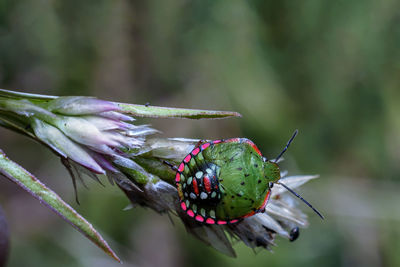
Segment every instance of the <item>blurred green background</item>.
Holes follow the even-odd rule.
[[[231,259],[207,247],[187,234],[178,220],[172,225],[169,218],[141,208],[122,212],[128,201],[118,189],[109,185],[104,188],[94,183],[90,183],[90,191],[80,188],[81,207],[75,204],[71,181],[67,172],[50,151],[17,134],[0,129],[0,146],[8,156],[32,172],[70,203],[102,232],[128,266],[400,266],[400,3],[394,0],[375,1],[371,0],[237,1],[219,0],[111,1],[1,0],[0,5],[0,88],[52,95],[91,95],[110,100],[152,105],[239,111],[244,118],[212,121],[166,120],[139,120],[163,131],[162,136],[211,139],[215,138],[246,137],[253,140],[268,158],[276,156],[296,127],[301,131],[286,156],[283,165],[292,174],[320,174],[321,178],[311,182],[298,191],[327,217],[323,222],[301,203],[301,208],[309,214],[311,226],[301,232],[300,238],[294,243],[278,238],[274,252],[253,251],[242,244],[234,245],[239,257]],[[11,253],[8,266],[118,266],[86,239],[37,201],[5,179],[0,179],[0,202],[7,217],[11,233]]]

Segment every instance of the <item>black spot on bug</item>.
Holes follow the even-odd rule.
[[[240,171],[244,168],[240,167],[238,168],[236,169]]]
[[[231,198],[234,199],[235,197],[236,196],[232,195]]]
[[[233,211],[234,207],[233,206],[230,207]]]
[[[261,182],[261,180],[258,180],[259,185]]]
[[[242,187],[245,183],[246,182],[241,182]]]
[[[250,199],[252,203],[254,203],[256,202],[252,199]]]
[[[243,196],[239,193],[237,193],[237,196],[239,197]]]
[[[225,205],[225,202],[220,203],[223,205]]]
[[[245,174],[245,177],[247,177],[251,174]]]
[[[258,168],[258,164],[254,164],[254,167],[257,168]]]

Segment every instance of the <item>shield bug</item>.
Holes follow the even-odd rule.
[[[278,157],[272,161],[263,156],[261,152],[253,142],[245,138],[235,138],[223,140],[201,141],[183,160],[177,168],[168,163],[176,172],[175,180],[182,210],[189,216],[201,223],[222,225],[235,223],[242,219],[264,211],[271,193],[271,189],[275,183],[280,184],[303,201],[310,207],[323,219],[322,215],[300,196],[285,185],[279,182],[280,177],[280,170],[277,162],[292,142],[298,131],[296,130]]]

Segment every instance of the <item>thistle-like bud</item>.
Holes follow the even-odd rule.
[[[27,135],[46,145],[61,157],[63,163],[68,169],[74,181],[83,174],[99,181],[97,174],[106,174],[111,183],[115,182],[131,201],[135,205],[148,207],[160,213],[171,213],[179,216],[188,231],[202,241],[227,255],[235,256],[229,236],[242,240],[250,248],[262,247],[268,249],[272,247],[276,235],[292,240],[296,239],[299,227],[306,227],[308,223],[305,215],[297,207],[291,195],[278,184],[272,188],[271,196],[265,211],[243,219],[239,222],[227,225],[212,225],[202,224],[192,219],[182,210],[175,184],[175,173],[165,161],[178,164],[190,153],[199,141],[191,139],[177,139],[147,138],[158,131],[146,125],[133,125],[134,118],[126,114],[130,104],[121,104],[105,101],[90,97],[44,97],[0,90],[0,125]],[[239,114],[226,112],[170,109],[157,107],[152,108],[137,105],[131,109],[140,116],[161,117],[214,118],[218,117],[237,116]],[[291,188],[295,188],[317,176],[297,176],[285,177],[287,172],[281,172],[282,181]]]
[[[140,126],[136,126],[130,123],[134,120],[132,117],[120,113],[120,108],[114,103],[90,97],[61,97],[48,101],[44,104],[36,105],[28,100],[10,100],[4,101],[3,108],[28,118],[28,122],[32,128],[36,138],[46,144],[63,158],[77,163],[98,174],[104,174],[108,171],[114,172],[118,171],[112,165],[112,160],[120,155],[124,155],[126,151],[134,150],[139,148],[143,145],[146,135],[156,133],[157,131],[145,125]]]
[[[132,124],[135,118],[121,113],[121,109],[117,104],[91,97],[77,97],[61,97],[42,102],[25,99],[0,99],[0,109],[10,113],[10,118],[14,114],[19,116],[8,123],[13,127],[20,122],[23,129],[32,129],[33,137],[48,146],[62,158],[62,162],[68,169],[73,179],[75,191],[76,187],[75,178],[81,178],[80,172],[84,172],[93,178],[93,174],[108,174],[111,184],[114,178],[118,178],[119,182],[122,174],[119,169],[115,167],[113,161],[120,161],[129,154],[139,150],[144,143],[146,136],[159,132],[146,125],[136,126]],[[85,167],[89,171],[84,171],[79,166]],[[7,123],[7,118],[1,118]]]

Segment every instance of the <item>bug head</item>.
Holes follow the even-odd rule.
[[[289,140],[284,148],[278,156],[273,160],[267,160],[267,158],[263,157],[264,165],[264,171],[267,178],[271,183],[273,183],[277,182],[281,178],[280,173],[280,169],[277,163],[281,157],[286,151],[296,136],[298,132],[297,128]]]
[[[280,173],[280,169],[277,163],[271,161],[265,160],[264,163],[264,173],[270,183],[274,183],[278,181],[281,177]]]

